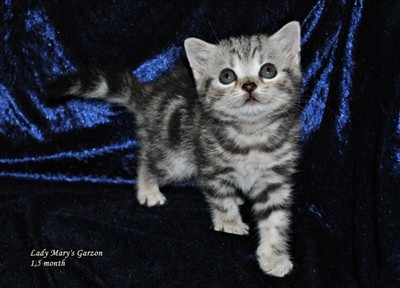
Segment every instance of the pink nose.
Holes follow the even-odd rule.
[[[242,89],[247,92],[250,93],[254,91],[257,87],[258,86],[254,83],[252,82],[247,83],[243,84]]]

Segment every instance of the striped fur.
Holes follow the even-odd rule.
[[[96,70],[86,74],[78,74],[66,76],[53,85],[51,91],[54,96],[72,96],[101,99],[124,106],[135,114],[138,135],[140,142],[137,196],[139,202],[150,207],[164,204],[166,199],[158,187],[171,183],[195,178],[209,204],[215,230],[242,235],[249,234],[249,228],[242,220],[239,209],[243,196],[253,203],[254,217],[258,224],[260,243],[257,254],[261,268],[268,274],[281,277],[288,273],[293,267],[288,251],[292,182],[292,176],[296,169],[296,161],[299,155],[298,142],[299,124],[298,105],[298,91],[301,77],[299,60],[300,44],[300,29],[297,22],[292,22],[270,37],[262,35],[234,38],[221,41],[217,46],[191,37],[185,41],[185,48],[191,69],[182,64],[155,82],[139,85],[130,74],[109,74]],[[260,76],[260,69],[265,62],[275,64],[277,76],[269,80]],[[238,76],[232,83],[224,84],[219,80],[220,72],[228,67]],[[242,86],[247,83],[257,87],[251,92],[245,91]]]

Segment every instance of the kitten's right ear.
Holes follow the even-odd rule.
[[[270,37],[271,40],[275,41],[285,57],[293,60],[298,65],[300,61],[301,39],[300,41],[301,35],[301,30],[299,22],[293,21],[285,25],[280,30]]]
[[[216,47],[215,45],[211,44],[199,39],[195,38],[189,38],[184,41],[184,45],[189,63],[193,71],[201,75],[205,75],[207,68],[208,62],[212,53]]]

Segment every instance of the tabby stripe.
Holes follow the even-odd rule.
[[[282,138],[286,138],[286,137],[295,125],[299,124],[296,121],[290,120],[285,119],[285,121],[282,121],[281,125],[279,125],[277,132],[278,135],[280,135],[284,134],[284,137]]]
[[[241,155],[246,155],[250,152],[250,148],[246,147],[245,148],[239,147],[233,144],[228,142],[229,141],[225,141],[223,142],[219,142],[221,148],[222,148],[226,151],[232,154]]]
[[[279,142],[274,143],[271,145],[264,145],[259,147],[259,149],[262,153],[263,152],[271,153],[283,147],[286,142],[287,144],[288,139],[286,137],[282,137],[277,141]]]
[[[221,191],[218,191],[214,189],[205,189],[207,190],[203,190],[203,191],[206,195],[215,199],[223,199],[229,197],[234,197],[236,195],[235,191],[231,191],[229,192],[225,191],[225,193],[221,193]]]
[[[263,220],[269,218],[272,213],[279,211],[284,211],[290,213],[290,211],[291,203],[284,203],[280,204],[276,204],[269,206],[266,207],[266,208],[258,210],[254,210],[254,213],[255,217],[258,221]]]
[[[184,109],[183,105],[180,105],[174,108],[176,109],[172,112],[168,122],[168,138],[172,148],[174,148],[178,147],[181,142],[181,120],[184,116],[182,112]]]
[[[285,106],[280,108],[278,107],[273,113],[270,117],[270,124],[272,124],[278,121],[282,121],[282,125],[277,129],[282,129],[282,127],[285,127],[285,131],[289,130],[299,122],[299,116],[300,112],[299,108],[295,106],[296,102],[294,100],[290,107]]]
[[[255,203],[263,203],[268,201],[270,197],[270,194],[278,191],[282,188],[283,184],[281,183],[272,183],[274,184],[269,184],[266,189],[265,188],[262,192],[258,193],[253,197],[252,198]]]
[[[280,138],[277,142],[272,145],[266,145],[268,144],[260,145],[255,145],[244,147],[242,147],[238,146],[231,142],[229,142],[224,139],[220,139],[220,137],[216,137],[219,145],[222,148],[226,151],[231,153],[232,154],[241,155],[245,155],[249,154],[250,151],[257,151],[267,153],[271,153],[283,147],[284,145],[288,140],[287,138],[283,137]]]
[[[207,178],[211,178],[214,179],[219,177],[217,176],[226,176],[226,175],[235,171],[235,169],[231,167],[227,167],[223,168],[215,168],[211,170],[211,169],[208,171],[202,171],[202,175],[207,176]],[[211,163],[210,165],[212,165]]]
[[[221,212],[230,214],[235,213],[235,207],[232,207],[233,204],[237,205],[237,203],[235,200],[237,197],[237,195],[224,197],[222,198],[214,197],[207,195],[206,194],[206,199],[207,201],[212,207]]]
[[[259,35],[256,36],[257,44],[258,45],[254,45],[251,52],[251,58],[254,58],[257,51],[258,50],[261,48],[260,37]]]
[[[216,189],[211,186],[212,185],[210,182],[210,186],[208,186],[202,187],[202,191],[208,196],[213,197],[211,198],[222,199],[228,197],[235,197],[237,193],[236,194],[235,187],[232,185],[227,185],[223,186],[221,185],[220,189]],[[229,188],[224,191],[223,190],[224,188],[222,187]]]
[[[247,148],[243,148],[239,147],[232,142],[234,141],[228,141],[226,136],[225,134],[220,132],[221,131],[213,131],[214,133],[213,132],[214,139],[207,139],[210,140],[217,140],[217,142],[222,149],[233,154],[247,155],[249,152],[251,150],[246,147]]]
[[[282,177],[289,178],[292,174],[292,170],[294,169],[290,168],[295,165],[290,165],[290,167],[288,163],[284,163],[287,165],[280,164],[279,166],[279,164],[272,167],[271,170],[279,175],[284,176]]]
[[[267,153],[271,153],[283,147],[285,143],[291,140],[288,136],[290,132],[296,123],[289,121],[291,122],[286,122],[279,126],[276,134],[279,135],[278,139],[274,139],[276,142],[269,145],[265,143],[266,144],[259,144],[243,147],[241,147],[235,144],[234,141],[227,139],[227,136],[223,133],[213,133],[213,135],[222,149],[232,154],[241,155],[247,155],[251,151],[257,151]],[[274,142],[273,140],[269,142]]]
[[[240,52],[238,51],[236,51],[237,57],[238,55],[238,60],[241,61],[242,60],[242,56]],[[231,66],[234,67],[234,65]]]
[[[221,148],[222,148],[226,151],[232,153],[230,154],[243,155],[247,155],[254,147],[242,147],[235,145],[235,143],[231,140],[229,140],[225,134],[221,133],[215,133],[214,135],[217,141]]]
[[[205,94],[199,95],[204,97],[206,96],[211,85],[211,83],[213,79],[211,78],[207,78],[205,81],[205,83],[204,87],[205,87],[204,93]]]
[[[296,86],[298,86],[300,83],[300,77],[297,76],[297,78],[293,73],[293,71],[289,68],[285,68],[281,70],[286,73],[291,82]]]
[[[217,175],[222,175],[234,172],[236,170],[232,167],[226,166],[228,167],[214,167],[214,171],[213,171],[214,173],[212,174]]]
[[[208,201],[213,208],[223,213],[225,213],[229,212],[229,208],[225,207],[220,201],[220,199],[213,198],[209,197],[208,200]]]
[[[161,99],[161,101],[157,101],[157,103],[155,103],[159,106],[156,106],[158,111],[158,115],[163,115],[164,119],[167,113],[166,112],[170,107],[170,103],[171,99],[161,94],[160,96],[159,94],[159,99]],[[165,120],[161,117],[158,117],[157,121],[161,122],[156,124],[162,124],[162,120],[163,121]]]

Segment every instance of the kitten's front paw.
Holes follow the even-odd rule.
[[[272,276],[278,277],[282,277],[289,273],[293,268],[293,264],[287,255],[269,255],[262,253],[259,248],[259,250],[257,253],[259,265],[264,272]]]
[[[139,190],[137,194],[137,198],[140,204],[148,207],[161,206],[165,204],[166,202],[166,198],[161,192],[157,191],[147,191]]]
[[[221,222],[215,224],[214,226],[214,230],[232,234],[243,235],[248,235],[249,233],[249,229],[248,225],[242,222],[237,223],[231,222]]]

